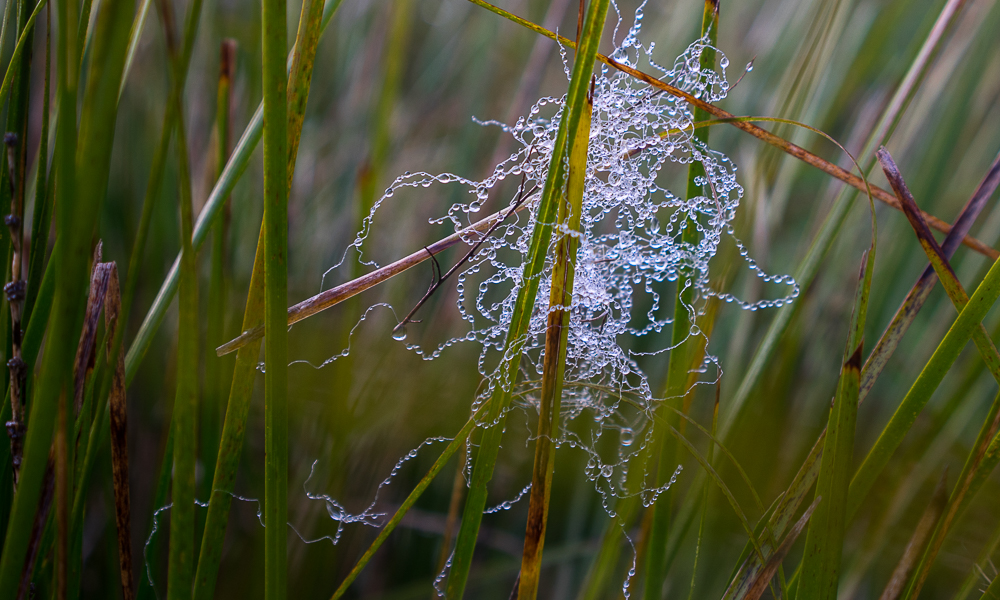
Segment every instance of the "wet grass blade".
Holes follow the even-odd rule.
[[[942,475],[932,495],[931,501],[923,513],[912,535],[900,560],[879,600],[895,600],[900,597],[910,574],[917,565],[920,557],[925,550],[933,532],[943,513],[947,502],[946,484],[947,480],[947,470]]]
[[[485,422],[491,425],[484,432],[474,464],[471,486],[464,509],[462,523],[456,542],[455,558],[447,587],[447,597],[457,600],[463,596],[486,500],[488,483],[492,477],[503,429],[503,418],[510,401],[510,392],[502,382],[512,382],[518,375],[524,339],[535,303],[539,282],[539,276],[543,269],[557,211],[558,197],[562,192],[565,178],[565,157],[570,140],[575,138],[581,122],[597,50],[609,4],[608,0],[594,0],[588,9],[580,47],[575,59],[564,111],[553,147],[549,168],[536,215],[536,224],[533,232],[517,298],[506,338],[504,356],[510,357],[500,365],[500,384],[495,387]]]
[[[538,592],[555,460],[555,444],[553,438],[553,426],[558,427],[565,366],[570,313],[564,307],[572,306],[574,277],[579,239],[570,233],[564,233],[556,244],[545,341],[545,359],[543,370],[539,418],[524,546],[518,589],[518,600],[535,600]],[[593,106],[592,88],[585,100],[580,121],[570,148],[565,198],[560,193],[558,223],[568,231],[579,232],[582,214]]]

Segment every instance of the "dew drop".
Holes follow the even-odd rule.
[[[400,327],[400,328],[392,332],[392,338],[397,341],[401,341],[405,340],[407,336],[407,332],[405,327]]]
[[[634,441],[634,431],[630,428],[623,428],[620,433],[620,441],[623,446],[630,446]]]

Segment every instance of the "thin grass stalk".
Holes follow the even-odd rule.
[[[664,396],[669,404],[676,407],[684,405],[691,364],[690,359],[695,353],[697,336],[690,336],[691,327],[694,322],[694,288],[690,273],[682,273],[677,282],[671,334],[671,344]],[[666,553],[673,506],[673,493],[669,491],[649,509],[653,514],[645,563],[643,592],[645,600],[656,600],[660,598],[667,575]],[[700,37],[708,36],[708,43],[698,59],[702,69],[714,69],[716,57],[714,49],[718,35],[720,0],[704,0]],[[677,444],[661,433],[654,438],[653,456],[657,459],[657,487],[666,485],[673,475],[679,458]],[[692,161],[689,167],[685,197],[691,198],[705,194],[704,186],[698,183],[705,178],[704,166],[698,161]],[[699,242],[698,229],[690,221],[682,234],[682,243],[694,246]],[[708,143],[709,128],[702,128],[695,131],[695,139],[703,143]],[[694,117],[695,122],[707,120],[708,114],[702,109],[696,107]],[[677,421],[676,417],[670,416],[670,421]]]
[[[582,215],[593,104],[592,90],[586,97],[578,128],[570,148],[566,190],[566,195],[560,199],[557,223],[564,229],[555,249],[547,323],[538,430],[532,475],[532,483],[518,591],[518,600],[533,600],[537,597],[541,571],[541,563],[545,540],[555,459],[554,431],[558,429],[565,365],[570,314],[568,307],[572,306],[574,277],[579,240],[575,233],[579,232]]]
[[[191,243],[193,227],[193,209],[185,127],[182,119],[178,119],[176,125],[177,141],[182,255],[181,259],[178,330],[177,387],[172,419],[175,436],[173,457],[172,498],[167,597],[172,600],[191,597],[194,573],[195,497],[197,446],[198,388],[198,287],[197,258]],[[179,104],[180,96],[175,94],[175,102]]]
[[[457,600],[463,596],[486,500],[488,483],[492,477],[503,429],[503,420],[510,401],[510,388],[518,374],[524,339],[537,294],[539,282],[552,234],[552,224],[556,218],[558,198],[564,184],[565,172],[564,158],[571,139],[575,139],[580,123],[596,55],[609,4],[608,0],[595,0],[588,8],[583,36],[575,59],[564,111],[552,150],[552,157],[536,215],[536,222],[505,344],[504,356],[509,358],[501,364],[500,378],[489,401],[490,406],[485,421],[489,425],[483,435],[473,469],[472,481],[464,509],[462,523],[456,542],[455,556],[447,587],[447,597]]]
[[[282,600],[287,595],[287,491],[288,469],[287,374],[288,359],[286,315],[287,297],[288,221],[287,83],[285,67],[286,37],[286,0],[262,0],[262,28],[264,129],[263,134],[264,162],[265,296],[265,453],[264,477],[265,497],[265,552],[264,595],[266,600]]]
[[[207,470],[203,479],[210,486],[214,476],[214,459],[218,450],[227,380],[228,360],[223,361],[214,356],[214,348],[224,340],[225,330],[228,278],[227,239],[229,212],[227,204],[216,218],[213,228],[208,300],[205,358],[205,390],[201,415],[201,446],[199,451]],[[216,98],[215,128],[217,147],[217,178],[221,173],[229,154],[229,107],[231,103],[231,83],[235,66],[236,40],[227,39],[221,43],[219,77]],[[208,489],[203,496],[209,496],[212,489]]]
[[[259,105],[236,145],[222,175],[216,183],[199,213],[194,229],[192,244],[196,250],[200,249],[207,236],[214,218],[246,169],[263,132],[263,106]],[[126,355],[126,382],[132,380],[156,333],[177,290],[179,271],[179,256],[174,262],[159,289]],[[324,5],[323,14],[320,26],[320,38],[339,6],[343,0],[332,0]],[[294,48],[289,53],[289,63],[293,61]]]

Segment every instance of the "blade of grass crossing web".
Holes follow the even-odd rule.
[[[566,197],[560,195],[558,223],[567,229],[556,244],[545,343],[545,360],[543,368],[539,421],[521,571],[518,589],[518,600],[533,600],[537,597],[555,461],[554,427],[558,428],[570,313],[564,308],[572,305],[575,268],[579,241],[573,233],[580,230],[593,105],[592,94],[587,94],[579,123],[570,149]]]
[[[192,244],[196,250],[200,249],[206,238],[216,215],[246,169],[263,133],[263,104],[258,107],[233,150],[221,176],[214,186],[201,210],[195,223]],[[126,355],[126,381],[131,382],[156,333],[177,290],[179,274],[179,256],[171,267],[143,321]],[[332,0],[325,4],[320,25],[321,36],[343,0]],[[293,49],[289,54],[289,63],[292,62]]]
[[[690,336],[690,329],[694,321],[694,289],[689,273],[678,278],[674,308],[670,356],[667,371],[665,397],[670,406],[680,407],[683,401],[691,368],[690,359],[696,344],[696,336]],[[644,599],[651,600],[660,598],[667,573],[666,554],[671,517],[673,493],[668,491],[650,509],[653,513],[644,572]],[[719,0],[705,0],[700,37],[708,37],[709,43],[702,52],[699,59],[701,68],[706,69],[714,68],[716,56],[713,48],[716,43],[719,23]],[[675,442],[662,432],[654,434],[654,456],[658,457],[657,486],[664,486],[673,476],[679,458]],[[704,180],[705,172],[700,161],[692,161],[689,167],[686,194],[688,199],[705,194],[704,187],[697,182]],[[693,246],[699,243],[698,228],[693,226],[684,227],[682,242]],[[695,131],[695,138],[704,144],[708,142],[709,128],[702,128]],[[705,121],[710,116],[701,109],[695,108],[694,121]],[[669,415],[669,422],[677,422],[676,416]]]
[[[823,499],[816,508],[807,531],[796,598],[832,599],[836,598],[846,517],[846,501],[852,462],[862,359],[863,332],[871,284],[875,250],[873,237],[873,247],[867,252],[862,268],[852,321],[836,395],[831,409],[816,488],[816,496]]]
[[[214,475],[210,501],[205,523],[195,583],[195,598],[213,598],[234,485],[244,439],[260,345],[256,343],[241,348],[237,355]],[[323,0],[306,0],[302,6],[302,13],[292,58],[292,67],[288,85],[288,109],[287,186],[290,188],[308,95],[317,45],[321,33],[340,0],[329,3],[326,7],[330,12],[323,11]],[[265,225],[262,222],[243,320],[243,331],[262,324],[264,311]]]
[[[521,357],[521,350],[534,304],[552,233],[552,224],[556,216],[558,200],[564,184],[565,168],[564,159],[570,138],[574,140],[582,118],[595,59],[609,4],[608,0],[594,0],[588,7],[581,43],[575,59],[564,111],[553,147],[549,169],[536,215],[536,221],[510,326],[506,338],[504,356],[509,358],[501,364],[500,380],[496,383],[485,420],[488,425],[484,433],[475,459],[471,485],[464,509],[462,524],[457,538],[454,563],[448,581],[447,596],[457,600],[463,596],[487,495],[487,485],[492,476],[503,428],[503,420],[510,401],[510,388],[518,374]]]

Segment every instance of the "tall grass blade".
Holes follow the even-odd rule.
[[[836,598],[847,513],[846,504],[852,462],[862,359],[863,330],[866,319],[874,264],[875,245],[874,216],[873,212],[873,242],[863,261],[852,320],[836,395],[830,413],[817,482],[816,495],[825,499],[818,506],[808,528],[796,597],[803,598],[832,599]]]
[[[263,138],[264,161],[265,315],[265,453],[264,476],[265,553],[264,594],[266,600],[283,600],[287,593],[287,505],[288,459],[287,375],[288,359],[286,315],[287,299],[288,221],[288,149],[287,126],[288,114],[285,57],[287,42],[285,0],[262,0],[263,104],[264,125]]]
[[[246,424],[260,347],[259,343],[241,349],[237,355],[218,455],[214,471],[210,501],[204,529],[195,581],[195,598],[206,599],[214,597],[216,582],[238,465],[244,442]],[[324,16],[321,0],[307,0],[302,7],[302,14],[292,57],[292,66],[288,87],[289,108],[288,113],[288,128],[287,183],[290,188],[309,90],[317,45],[321,33],[327,22],[326,18],[316,18],[317,13]],[[243,320],[243,331],[251,330],[262,323],[264,310],[265,226],[262,222]],[[339,1],[333,1],[326,8],[339,6]]]
[[[674,306],[671,345],[664,396],[668,405],[676,407],[686,404],[687,384],[692,366],[691,359],[695,352],[698,336],[689,336],[694,319],[694,287],[691,279],[692,273],[682,273],[677,282]],[[653,513],[645,563],[643,593],[646,600],[660,599],[667,574],[666,553],[671,519],[673,492],[669,491],[650,508]],[[715,46],[718,37],[720,0],[704,0],[700,37],[708,37],[708,43],[699,58],[701,69],[714,69],[716,60]],[[679,458],[676,445],[662,433],[655,437],[653,455],[657,460],[657,486],[662,486],[670,480]],[[688,170],[686,197],[690,199],[705,194],[705,171],[701,162],[693,159]],[[698,227],[686,226],[680,242],[694,246],[699,243]],[[709,128],[702,128],[695,131],[695,138],[704,143],[708,142]],[[702,108],[696,108],[693,119],[697,122],[706,120],[709,116]],[[669,421],[677,421],[671,414]]]
[[[555,446],[553,440],[553,423],[558,427],[564,375],[570,314],[566,307],[572,306],[574,277],[579,239],[570,232],[579,232],[582,214],[591,126],[593,99],[591,90],[585,100],[579,124],[570,147],[565,197],[560,197],[557,223],[566,228],[556,245],[554,260],[545,343],[545,360],[543,370],[539,418],[524,546],[518,590],[518,600],[533,600],[537,598],[555,462]]]

